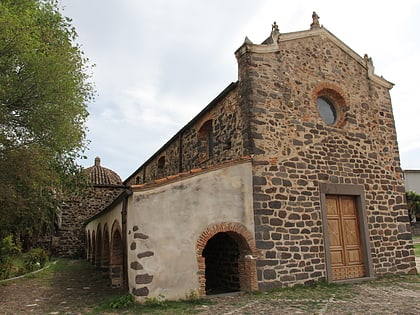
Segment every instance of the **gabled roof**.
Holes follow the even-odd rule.
[[[311,25],[311,29],[302,31],[286,33],[280,33],[276,23],[273,24],[273,29],[270,36],[260,44],[253,44],[246,36],[244,43],[236,50],[235,54],[237,58],[248,52],[263,53],[271,53],[280,51],[281,43],[301,39],[313,37],[322,37],[326,38],[332,42],[362,66],[366,68],[368,72],[368,78],[377,84],[388,89],[392,88],[394,84],[375,74],[372,59],[366,55],[362,57],[324,27],[322,26],[315,26]]]

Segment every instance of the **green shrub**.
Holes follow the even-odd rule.
[[[49,255],[48,252],[41,248],[35,248],[28,252],[25,261],[24,265],[27,272],[29,272],[43,268],[48,260]]]
[[[149,307],[162,307],[166,306],[167,302],[164,295],[160,294],[156,297],[150,298],[146,298],[143,304]]]
[[[8,278],[10,274],[13,267],[13,260],[16,255],[21,251],[20,245],[14,241],[12,235],[9,235],[0,240],[0,279],[4,279]]]
[[[134,302],[134,297],[130,294],[126,294],[113,299],[109,302],[109,306],[113,309],[117,309],[126,308],[130,307]]]

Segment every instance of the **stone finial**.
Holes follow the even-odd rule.
[[[253,44],[251,40],[246,36],[244,42],[246,44]]]
[[[271,34],[273,35],[274,34],[279,34],[279,28],[276,22],[274,21],[272,25],[272,30]]]
[[[366,54],[364,56],[364,61],[365,59],[366,66],[369,72],[373,74],[374,72],[374,67],[372,58],[370,57]]]
[[[310,29],[315,29],[320,28],[319,18],[321,18],[316,14],[315,10],[312,15],[312,19],[313,21],[311,25],[310,24]]]
[[[94,166],[100,166],[100,161],[101,163],[100,157],[96,157],[94,162]]]

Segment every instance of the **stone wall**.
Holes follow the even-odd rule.
[[[103,186],[97,185],[85,191],[82,196],[75,196],[69,199],[62,208],[62,221],[58,234],[55,238],[53,253],[61,257],[72,257],[76,258],[85,257],[86,238],[84,231],[84,224],[87,219],[98,213],[114,200],[124,189],[124,187],[118,186]]]
[[[208,242],[215,234],[204,232],[216,228],[217,233],[230,233],[237,230],[248,231],[233,239],[244,246],[244,238],[254,245],[238,247],[241,258],[236,262],[241,290],[256,290],[255,272],[260,290],[333,279],[328,216],[326,199],[349,197],[355,209],[356,234],[360,234],[360,248],[363,277],[370,278],[378,275],[415,272],[415,263],[395,128],[389,91],[393,85],[374,73],[372,61],[367,56],[362,58],[325,29],[319,27],[308,31],[283,34],[274,31],[264,44],[256,45],[247,40],[236,52],[239,71],[239,81],[230,85],[196,117],[124,182],[132,186],[133,194],[128,201],[127,235],[130,291],[139,298],[154,297],[162,294],[171,299],[180,298],[191,288],[205,295],[205,276],[206,264],[202,253]],[[248,154],[253,164],[242,164],[251,169],[242,169],[240,176],[228,174],[235,167],[226,167],[226,173],[219,164]],[[320,96],[333,102],[337,118],[331,124],[321,117],[317,103]],[[238,179],[245,180],[249,174],[252,178],[252,186],[237,186]],[[252,202],[250,218],[248,202]]]
[[[264,258],[257,262],[260,289],[326,279],[325,238],[322,217],[320,183],[356,185],[363,185],[365,193],[369,238],[373,268],[372,275],[401,272],[412,272],[415,266],[407,212],[404,201],[404,193],[395,128],[389,92],[390,84],[372,77],[370,60],[345,51],[344,45],[324,30],[299,37],[280,39],[278,44],[262,45],[245,44],[237,53],[240,79],[239,88],[244,95],[241,106],[249,105],[250,137],[251,153],[254,153],[254,204],[257,248],[263,252]],[[330,127],[322,119],[318,112],[316,100],[319,95],[327,95],[337,102],[338,122]]]
[[[243,132],[245,123],[238,107],[238,96],[236,84],[232,84],[224,91],[201,113],[166,144],[150,159],[131,175],[125,182],[127,184],[138,184],[147,183],[157,179],[191,170],[192,169],[206,167],[218,164],[244,155],[243,144]],[[205,159],[199,157],[199,145],[198,132],[202,126],[207,120],[212,120],[212,155]],[[158,162],[164,156],[165,164],[164,169],[159,169]]]
[[[131,186],[133,193],[128,200],[127,216],[128,274],[130,292],[140,299],[157,297],[161,295],[168,299],[181,299],[192,292],[205,294],[205,270],[203,252],[208,241],[217,233],[228,233],[237,242],[239,256],[232,257],[237,263],[236,269],[241,290],[256,289],[255,263],[251,269],[253,260],[252,255],[256,255],[255,246],[252,201],[252,165],[250,160],[232,162],[198,172],[193,172],[183,177],[165,180],[155,184]],[[232,251],[226,248],[223,254],[227,255]]]

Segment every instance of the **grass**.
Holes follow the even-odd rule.
[[[145,303],[136,303],[132,295],[130,294],[125,294],[118,297],[109,298],[98,306],[91,314],[101,314],[109,312],[113,314],[160,314],[158,315],[171,314],[196,314],[203,308],[214,303],[212,300],[200,298],[194,299],[188,299],[176,301],[167,301],[162,297],[146,299]]]
[[[252,303],[259,303],[269,305],[281,309],[283,305],[292,306],[296,311],[306,313],[313,313],[319,311],[325,306],[327,302],[332,300],[347,301],[358,296],[360,283],[348,284],[339,284],[315,283],[310,285],[300,285],[289,288],[281,288],[263,292],[259,291],[245,294],[230,302],[235,303],[235,307],[239,309],[243,307],[242,314],[254,314],[253,312],[247,313],[252,307]],[[136,303],[130,294],[126,294],[118,297],[109,298],[94,309],[93,314],[157,314],[161,315],[170,314],[196,314],[201,312],[211,305],[216,305],[223,302],[216,299],[200,298],[188,300],[174,301],[166,301],[163,297],[147,299],[145,303]],[[401,283],[420,283],[420,277],[411,275],[399,275],[379,278],[375,280],[367,282],[369,286],[373,287]]]
[[[308,285],[301,285],[289,288],[281,288],[269,291],[248,293],[237,297],[228,302],[243,314],[253,314],[252,305],[256,303],[269,305],[276,309],[281,309],[286,305],[292,307],[298,312],[307,313],[315,313],[323,310],[329,301],[349,301],[358,296],[361,284],[331,284],[319,282]],[[163,296],[148,299],[143,303],[136,303],[132,295],[127,293],[116,296],[106,292],[100,300],[92,304],[88,309],[73,305],[87,314],[150,314],[155,315],[176,314],[196,314],[221,306],[228,301],[219,299],[200,298],[192,294],[187,294],[183,300],[175,301],[167,301]],[[87,261],[63,259],[54,260],[48,263],[49,267],[42,271],[24,277],[32,279],[36,278],[38,283],[58,283],[53,274],[60,274],[67,273],[77,275],[92,267]],[[420,275],[392,275],[378,278],[367,283],[372,287],[390,286],[400,283],[404,285],[413,285],[420,284]],[[414,239],[419,243],[414,245],[415,256],[420,257],[420,237]],[[23,264],[24,258],[14,260],[17,269]],[[95,278],[104,276],[101,273],[91,275]]]
[[[414,244],[414,252],[416,257],[420,257],[420,244]]]

